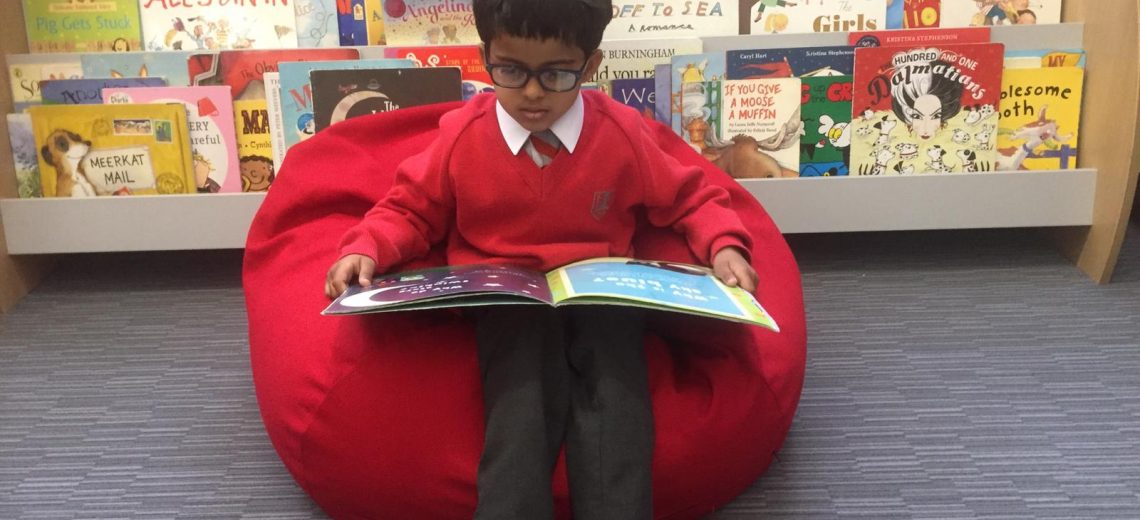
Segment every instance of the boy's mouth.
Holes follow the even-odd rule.
[[[528,109],[524,108],[519,110],[525,119],[533,121],[537,121],[542,119],[548,112],[547,110],[543,109]]]

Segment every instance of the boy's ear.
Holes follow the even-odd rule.
[[[583,82],[590,82],[594,81],[594,77],[600,66],[600,64],[603,58],[603,51],[597,48],[587,59],[586,67],[583,72]]]

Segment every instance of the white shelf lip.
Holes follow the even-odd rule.
[[[61,253],[214,249],[243,249],[251,220],[265,197],[265,193],[233,193],[229,194],[205,194],[104,197],[80,199],[63,198],[9,199],[0,200],[0,212],[9,253],[15,255]]]
[[[1096,178],[1096,169],[1059,170],[862,177],[864,176],[741,180],[741,184],[758,200],[785,234],[843,232],[1038,227],[1085,226],[1092,225]]]

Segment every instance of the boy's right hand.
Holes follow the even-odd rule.
[[[355,282],[362,286],[370,285],[375,269],[375,261],[366,255],[350,254],[338,259],[329,270],[326,278],[325,291],[327,298],[334,299],[344,292],[351,283]]]

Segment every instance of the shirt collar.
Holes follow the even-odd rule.
[[[584,116],[584,105],[582,96],[579,92],[574,102],[567,112],[554,122],[550,128],[567,152],[573,153],[582,131]],[[513,154],[518,154],[531,133],[519,124],[514,118],[509,115],[501,104],[496,100],[496,111],[501,133]]]

